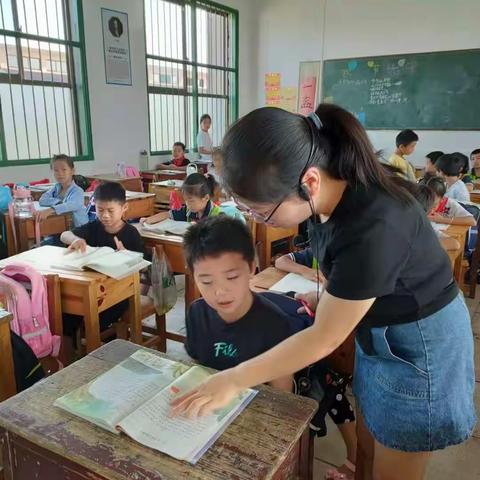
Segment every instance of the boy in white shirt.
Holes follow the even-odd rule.
[[[213,142],[208,132],[211,126],[212,121],[211,117],[207,114],[203,114],[200,119],[200,129],[197,136],[197,144],[200,162],[208,163],[212,163],[212,158]]]
[[[447,197],[462,202],[466,202],[470,201],[470,194],[465,184],[460,177],[463,171],[464,165],[462,159],[454,154],[445,154],[440,157],[435,164],[440,176],[444,179],[447,185],[447,189],[445,195]]]

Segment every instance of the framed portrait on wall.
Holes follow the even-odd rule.
[[[315,109],[318,101],[319,95],[318,96],[319,89],[321,65],[321,61],[310,61],[306,62],[300,62],[299,73],[298,98],[297,112],[306,116],[313,112]]]
[[[104,51],[106,84],[127,85],[132,86],[132,79],[129,37],[128,14],[108,9],[101,8]]]

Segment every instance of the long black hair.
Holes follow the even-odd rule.
[[[203,198],[207,195],[211,198],[214,194],[215,189],[218,185],[216,181],[212,175],[205,175],[198,173],[191,173],[185,180],[182,185],[181,189],[182,193],[192,195],[199,198]]]
[[[320,104],[315,112],[321,122],[321,126],[309,118],[294,114],[281,109],[269,107],[260,108],[249,113],[233,125],[226,134],[222,145],[223,157],[222,174],[225,185],[232,193],[252,202],[267,203],[277,202],[298,191],[298,186],[305,171],[311,166],[315,166],[327,173],[331,178],[344,180],[352,187],[360,185],[367,187],[376,186],[407,204],[413,199],[403,186],[392,180],[394,174],[385,169],[379,161],[365,130],[357,119],[347,111],[333,104]]]

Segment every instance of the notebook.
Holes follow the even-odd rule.
[[[269,290],[281,293],[293,292],[302,294],[317,291],[317,283],[306,279],[300,275],[293,273],[289,273],[279,281],[272,286]],[[320,285],[320,290],[322,290],[322,285]]]
[[[145,231],[161,234],[170,234],[174,235],[183,236],[191,225],[189,222],[170,220],[172,219],[167,219],[163,221],[153,224],[143,224],[142,227]]]
[[[50,266],[53,268],[76,271],[82,271],[88,268],[118,280],[143,269],[149,266],[150,262],[144,260],[142,253],[125,250],[116,251],[109,247],[93,247],[87,246],[85,254],[78,251],[67,253],[67,249],[62,249],[65,253],[61,256],[57,255]]]
[[[211,374],[204,368],[197,366],[192,367],[160,357],[145,350],[138,350],[125,360],[92,381],[57,399],[53,405],[116,434],[123,432],[141,444],[167,454],[175,458],[195,464],[223,432],[253,399],[257,392],[250,389],[243,392],[226,407],[202,418],[192,420],[182,417],[171,417],[170,412],[170,403],[176,395],[189,391],[204,381]]]
[[[447,229],[450,226],[447,224],[443,224],[432,222],[431,221],[432,229],[433,227],[434,231],[439,232]]]

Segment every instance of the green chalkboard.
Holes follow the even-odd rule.
[[[335,103],[354,113],[366,128],[375,129],[405,129],[475,130],[480,128],[480,50],[466,50],[441,52],[333,60],[326,60],[323,66],[322,101]]]

